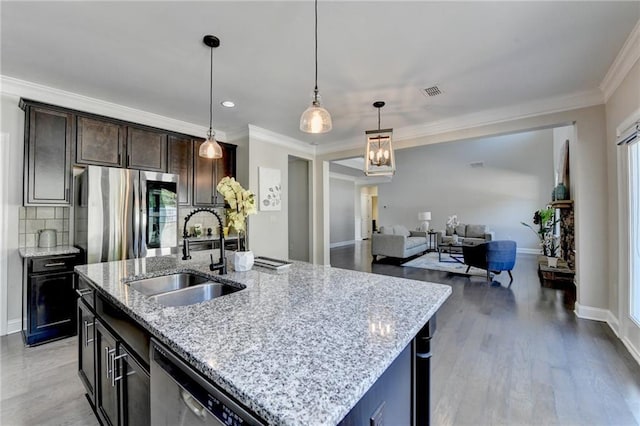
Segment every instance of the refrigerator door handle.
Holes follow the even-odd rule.
[[[131,244],[132,248],[130,258],[139,258],[140,220],[140,184],[139,171],[135,170],[128,170],[130,180],[132,184],[131,197],[131,213],[132,225],[130,234],[131,236]]]
[[[138,254],[136,257],[142,258],[147,256],[147,243],[146,245],[147,238],[146,234],[147,230],[147,193],[148,189],[146,172],[140,170],[139,175],[139,196],[140,202],[138,211],[139,225],[136,229],[139,231]]]

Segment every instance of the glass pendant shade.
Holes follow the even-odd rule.
[[[366,131],[367,142],[365,156],[365,169],[364,171],[367,176],[389,176],[395,174],[395,160],[392,142],[392,129],[382,129],[380,130],[374,130]]]
[[[199,156],[202,157],[212,159],[219,159],[223,157],[222,148],[215,139],[213,133],[209,133],[206,141],[200,145],[199,152]]]
[[[304,111],[300,119],[300,130],[304,132],[316,134],[329,132],[332,128],[332,122],[330,114],[326,109],[322,107],[318,99],[314,99],[311,106]]]

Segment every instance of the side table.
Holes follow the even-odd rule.
[[[428,246],[426,253],[427,252],[438,251],[437,241],[437,237],[438,233],[439,232],[429,231],[427,232]]]
[[[575,305],[576,293],[576,289],[574,281],[575,272],[569,268],[566,262],[562,260],[558,260],[558,266],[554,268],[548,266],[547,258],[544,256],[538,256],[538,272],[542,287],[563,290],[564,294],[563,301],[566,308],[573,310]]]

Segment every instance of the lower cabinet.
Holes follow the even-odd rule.
[[[123,338],[109,324],[109,319],[103,320],[98,310],[94,310],[81,297],[78,301],[78,343],[79,347],[78,374],[85,388],[87,397],[99,420],[104,425],[150,425],[150,377],[148,371],[139,361]],[[103,300],[96,305],[105,304]]]

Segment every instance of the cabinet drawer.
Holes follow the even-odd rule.
[[[95,291],[91,285],[83,278],[76,273],[74,287],[76,293],[81,300],[88,306],[92,309],[95,309]]]
[[[31,273],[53,272],[66,271],[72,271],[75,265],[79,264],[79,255],[75,254],[70,255],[66,255],[36,258],[32,259],[31,268]]]

